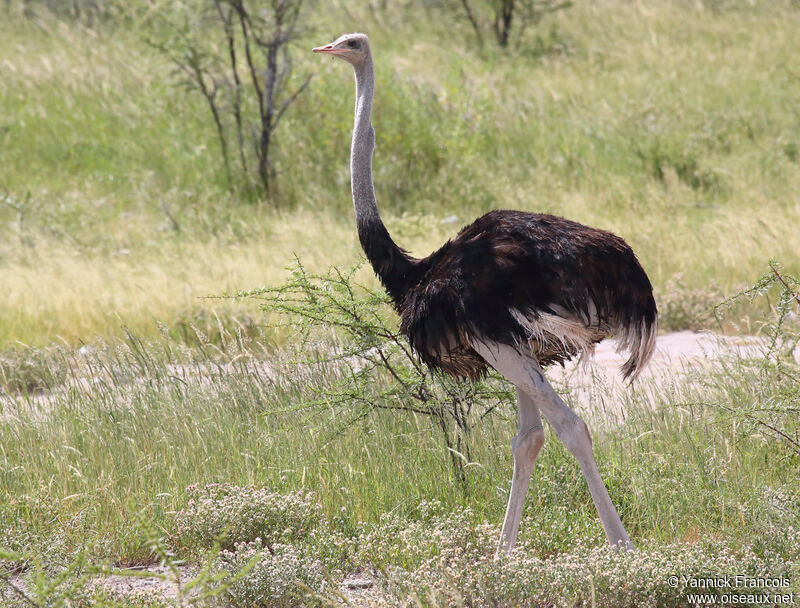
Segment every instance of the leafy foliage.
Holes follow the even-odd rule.
[[[760,329],[767,339],[759,359],[741,361],[739,365],[727,365],[723,375],[709,379],[710,383],[715,384],[729,394],[735,387],[750,386],[751,392],[743,398],[731,398],[729,402],[715,402],[713,406],[740,421],[739,432],[746,435],[762,433],[779,441],[799,456],[800,454],[800,362],[797,357],[800,344],[800,279],[785,272],[779,263],[771,260],[768,271],[755,284],[720,303],[714,311],[721,320],[725,311],[739,300],[761,298],[766,300],[769,312]],[[759,380],[748,385],[741,381],[744,375],[753,375]]]
[[[471,461],[469,436],[473,429],[514,396],[505,382],[495,375],[482,382],[471,383],[431,372],[412,351],[390,310],[390,300],[384,292],[357,284],[355,276],[363,262],[348,269],[333,268],[326,274],[309,273],[298,259],[289,279],[282,286],[240,294],[261,299],[264,311],[282,317],[279,325],[291,331],[304,365],[335,364],[339,370],[334,381],[319,390],[319,397],[307,404],[311,408],[334,408],[342,414],[344,428],[363,420],[373,411],[381,409],[394,410],[429,417],[439,429],[454,470],[460,480],[465,481],[464,466]],[[308,351],[317,353],[309,358]]]
[[[657,299],[659,311],[659,328],[666,331],[674,331],[687,330],[698,331],[704,329],[710,329],[717,326],[714,316],[715,307],[724,298],[722,293],[716,285],[708,285],[701,288],[693,288],[688,286],[683,275],[679,273],[669,279],[663,289],[657,295]]]
[[[319,561],[305,556],[293,546],[280,544],[267,548],[258,539],[251,543],[239,543],[233,551],[222,551],[214,568],[227,579],[233,579],[225,593],[219,597],[219,605],[223,608],[288,608],[300,605],[307,606],[330,605],[317,597],[326,590],[327,584]],[[243,569],[247,574],[241,576]]]
[[[176,542],[182,547],[192,550],[209,548],[218,538],[222,550],[233,550],[237,544],[251,542],[258,538],[267,548],[277,543],[297,540],[307,534],[321,519],[321,511],[312,494],[297,493],[284,495],[259,488],[234,486],[227,484],[209,484],[201,488],[197,485],[186,488],[189,499],[187,506],[176,514],[177,532]]]

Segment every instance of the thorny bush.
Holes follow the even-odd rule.
[[[356,274],[363,262],[348,269],[333,268],[326,274],[310,274],[298,259],[288,279],[282,286],[243,293],[238,295],[259,298],[265,311],[278,316],[278,325],[289,330],[294,336],[301,365],[335,364],[338,369],[335,380],[317,391],[318,397],[306,405],[323,409],[334,408],[341,414],[344,429],[366,419],[373,410],[382,409],[427,416],[438,430],[456,476],[463,486],[466,482],[465,465],[471,461],[469,437],[472,430],[504,405],[513,402],[513,394],[506,383],[497,375],[491,375],[483,381],[474,383],[456,380],[448,376],[431,372],[414,353],[405,337],[399,331],[396,315],[391,311],[389,297],[382,291],[356,283]]]
[[[725,311],[739,300],[764,298],[769,312],[759,331],[766,339],[760,358],[739,361],[737,365],[726,365],[722,372],[709,378],[708,383],[715,386],[724,395],[726,391],[740,391],[743,385],[750,391],[747,395],[736,394],[727,402],[715,402],[710,405],[722,411],[725,416],[733,416],[739,421],[738,432],[745,434],[762,434],[776,440],[795,454],[800,456],[800,361],[797,356],[800,343],[800,279],[785,273],[780,264],[773,261],[769,265],[770,269],[752,286],[723,301],[715,309],[715,313],[721,321]],[[742,382],[746,376],[756,376],[757,382]],[[734,407],[730,403],[743,403],[747,405]]]

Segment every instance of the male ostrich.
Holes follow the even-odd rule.
[[[354,66],[356,85],[355,118],[351,152],[352,193],[359,238],[368,260],[388,292],[401,319],[401,327],[416,352],[432,368],[459,378],[478,379],[491,366],[517,387],[518,431],[512,442],[514,465],[510,495],[497,552],[512,552],[533,466],[544,440],[541,412],[580,464],[610,545],[634,549],[605,487],[593,457],[592,443],[587,425],[561,399],[543,375],[542,366],[592,352],[595,343],[615,334],[631,355],[621,369],[625,378],[634,378],[652,355],[657,331],[657,312],[649,279],[626,242],[613,234],[550,215],[498,210],[483,215],[426,258],[415,259],[393,242],[379,215],[372,180],[372,156],[375,140],[371,119],[374,85],[373,63],[367,35],[357,33],[342,36],[332,43],[312,50],[341,58]]]

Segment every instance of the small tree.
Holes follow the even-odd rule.
[[[466,466],[471,460],[469,437],[472,430],[505,403],[513,401],[513,393],[499,376],[493,375],[480,382],[460,381],[444,375],[432,373],[411,350],[408,341],[399,331],[395,314],[390,311],[390,300],[383,290],[374,290],[355,284],[354,276],[361,264],[347,270],[335,269],[324,275],[310,274],[298,260],[287,281],[280,287],[259,290],[240,295],[259,298],[266,312],[278,314],[282,325],[289,328],[299,339],[295,340],[303,365],[334,364],[337,372],[330,383],[317,389],[317,398],[307,405],[341,411],[344,429],[365,419],[370,412],[381,409],[427,416],[441,433],[442,442],[456,477],[464,487],[466,481]],[[313,356],[311,345],[321,342],[331,345],[322,349],[323,355]]]
[[[769,270],[753,285],[718,304],[713,310],[721,327],[725,317],[725,313],[742,300],[751,302],[758,298],[764,298],[768,311],[762,322],[759,333],[765,338],[757,357],[739,357],[739,365],[725,365],[720,372],[711,376],[706,382],[718,385],[722,393],[740,390],[736,387],[751,386],[752,393],[737,396],[728,401],[703,404],[722,411],[726,417],[733,417],[738,421],[737,432],[747,435],[757,433],[778,441],[800,457],[800,362],[796,357],[800,344],[800,278],[787,273],[779,263],[770,260]],[[741,381],[743,375],[747,380]]]
[[[498,44],[504,48],[509,45],[511,33],[514,28],[518,29],[517,39],[521,38],[526,28],[533,24],[537,24],[546,15],[567,8],[572,4],[571,0],[460,0],[461,7],[482,46],[484,38],[484,31],[490,30]]]
[[[165,53],[177,67],[189,88],[200,93],[207,103],[217,135],[228,182],[233,184],[233,174],[238,171],[250,184],[255,174],[255,182],[268,195],[275,173],[275,166],[272,150],[276,132],[285,113],[310,82],[311,75],[306,76],[298,86],[292,87],[293,65],[290,46],[297,35],[297,27],[303,0],[272,0],[264,3],[251,0],[181,0],[176,3],[170,2],[155,13],[167,26],[163,37],[149,40],[154,46]]]

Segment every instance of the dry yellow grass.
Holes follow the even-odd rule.
[[[322,32],[369,29],[378,58],[376,181],[380,204],[395,239],[418,255],[425,255],[487,208],[515,208],[559,214],[618,233],[631,243],[659,290],[678,272],[692,288],[711,284],[726,292],[756,279],[772,257],[796,272],[800,248],[799,131],[796,108],[800,79],[791,62],[800,52],[797,34],[800,13],[788,3],[724,4],[602,1],[577,5],[550,18],[535,32],[542,37],[542,54],[475,52],[466,23],[457,24],[459,36],[416,13],[376,13],[359,4],[347,15],[320,9],[314,16]],[[123,325],[146,334],[156,332],[155,319],[170,324],[194,309],[221,305],[201,297],[279,283],[295,254],[312,270],[355,263],[360,254],[349,201],[347,165],[353,78],[343,66],[298,54],[299,69],[316,73],[311,88],[286,117],[280,141],[280,199],[289,210],[276,214],[226,193],[215,140],[201,101],[174,88],[168,65],[133,32],[120,28],[111,36],[45,20],[0,23],[0,116],[9,117],[0,126],[0,248],[0,345],[90,341],[96,336],[118,335]],[[164,207],[181,221],[181,232],[170,231]],[[459,222],[440,222],[453,214]]]

